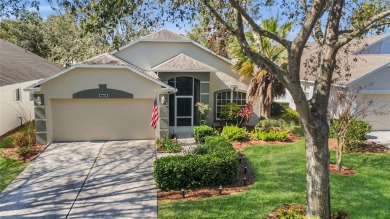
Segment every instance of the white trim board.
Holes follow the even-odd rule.
[[[24,89],[26,91],[37,91],[36,87],[41,85],[55,78],[72,70],[78,68],[96,68],[103,69],[101,68],[116,69],[127,69],[139,75],[156,83],[166,88],[172,89],[174,90],[176,89],[163,82],[157,79],[156,79],[128,66],[122,65],[91,65],[81,64],[77,64],[58,72],[45,79],[42,80]]]

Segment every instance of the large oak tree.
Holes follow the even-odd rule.
[[[130,22],[134,25],[146,26],[166,20],[180,24],[193,21],[200,16],[211,24],[224,28],[228,33],[236,38],[244,54],[250,58],[256,65],[270,73],[289,90],[295,102],[305,134],[307,169],[307,216],[328,219],[330,215],[329,160],[328,138],[329,130],[327,119],[327,111],[333,74],[337,66],[337,53],[354,39],[364,36],[374,29],[380,33],[389,25],[390,7],[389,0],[246,0],[162,0],[158,1],[150,0],[123,0],[119,1],[103,0],[92,1],[76,0],[57,0],[57,2],[69,8],[79,16],[82,26],[92,31],[104,29],[116,28],[123,22]],[[310,66],[309,73],[315,76],[314,92],[311,99],[307,100],[300,83],[301,64],[303,51],[310,37],[314,39],[317,44],[318,52],[314,66]],[[249,30],[258,38],[268,38],[286,49],[288,62],[287,70],[282,69],[279,65],[262,54],[260,50],[249,45],[245,32]],[[279,13],[282,20],[295,22],[294,30],[296,34],[292,40],[266,30],[260,26],[261,21],[269,17],[270,13]],[[21,3],[17,4],[13,0],[7,9],[24,5]],[[29,0],[19,0],[24,3]]]

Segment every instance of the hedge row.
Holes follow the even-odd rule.
[[[210,136],[216,135],[212,127],[206,125],[202,125],[200,126],[195,126],[194,129],[194,138],[196,142],[204,143],[205,139],[205,137]]]
[[[171,190],[207,187],[230,184],[236,180],[238,164],[239,154],[235,151],[230,143],[227,139],[217,136],[205,137],[205,144],[200,146],[193,153],[182,156],[170,156],[157,159],[154,164],[154,176],[158,188],[164,191]]]

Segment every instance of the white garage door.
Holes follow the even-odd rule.
[[[370,106],[366,116],[364,120],[368,122],[372,125],[372,129],[375,130],[390,130],[390,95],[388,95],[382,94],[384,95],[376,94],[369,94],[371,95],[367,95],[368,99],[373,101],[373,102]]]
[[[52,100],[52,108],[54,141],[80,141],[103,140],[116,140],[139,139],[154,139],[154,129],[150,127],[150,121],[153,103],[153,99],[100,99],[96,100],[90,99],[83,99],[75,100]]]

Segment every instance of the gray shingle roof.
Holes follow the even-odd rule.
[[[348,84],[377,69],[385,65],[390,63],[390,54],[358,54],[360,53],[353,54],[353,52],[358,52],[364,49],[368,45],[370,45],[386,37],[386,35],[382,35],[380,36],[375,36],[353,41],[350,44],[348,51],[344,52],[342,48],[339,52],[337,58],[339,62],[338,64],[341,68],[340,69],[340,74],[333,73],[333,79],[336,84],[344,85]],[[302,59],[300,76],[301,80],[305,80],[314,81],[316,76],[309,72],[314,72],[307,68],[304,63],[316,56],[318,51],[317,44],[313,43],[308,43],[306,48],[304,49]],[[309,64],[314,66],[314,63]]]
[[[184,54],[180,53],[179,55],[175,56],[164,62],[153,67],[152,69],[155,71],[216,71],[216,69],[208,65],[190,57]]]
[[[168,40],[189,40],[189,39],[181,35],[170,31],[165,29],[163,29],[161,30],[156,32],[145,36],[140,39],[151,39]]]
[[[149,71],[147,71],[139,67],[124,60],[120,58],[115,56],[108,53],[104,53],[100,55],[99,55],[88,60],[82,63],[82,64],[95,65],[103,65],[101,64],[108,65],[121,65],[130,66],[131,68],[136,70],[142,73],[152,77],[156,79],[158,78],[157,74],[153,72]]]
[[[28,51],[9,42],[0,39],[0,86],[3,86],[18,83],[40,79],[45,78],[56,72],[62,70],[63,68],[51,62]]]

